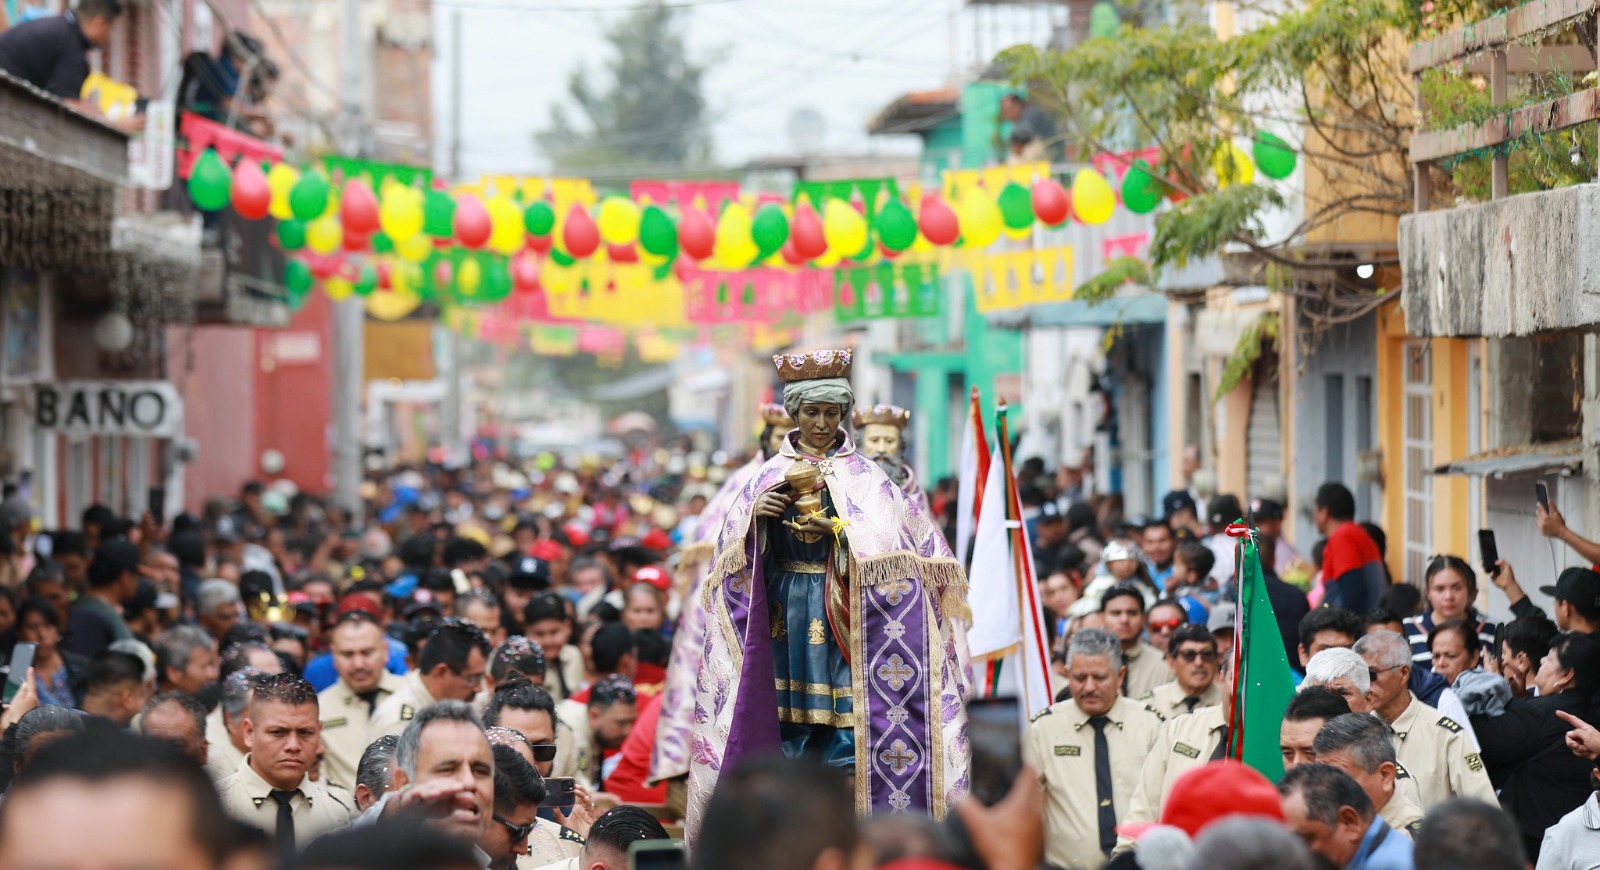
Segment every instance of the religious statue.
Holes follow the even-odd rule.
[[[695,685],[704,652],[706,609],[699,606],[702,586],[716,551],[716,542],[729,508],[760,468],[777,453],[789,432],[794,428],[793,419],[781,404],[765,404],[759,409],[763,425],[759,450],[749,462],[735,469],[703,509],[692,540],[682,549],[675,579],[683,606],[680,622],[674,634],[661,705],[648,783],[685,779],[689,772],[689,751],[695,700]],[[669,803],[674,798],[669,784]]]
[[[856,410],[853,415],[853,424],[860,433],[862,449],[905,494],[909,502],[925,516],[931,517],[931,507],[906,456],[906,441],[904,433],[910,422],[912,412],[894,405],[880,404],[869,408]]]
[[[775,356],[785,406],[798,424],[730,506],[701,598],[709,622],[696,696],[688,801],[690,837],[720,772],[753,755],[776,750],[853,772],[857,812],[920,811],[940,817],[968,788],[968,751],[954,621],[966,617],[966,577],[933,522],[910,506],[903,491],[860,451],[843,428],[855,399],[849,383],[850,350]]]

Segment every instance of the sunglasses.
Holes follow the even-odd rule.
[[[1218,659],[1218,655],[1217,651],[1208,649],[1204,650],[1191,650],[1182,650],[1177,653],[1177,657],[1186,662],[1193,662],[1197,659],[1208,663],[1214,662]]]
[[[557,754],[557,744],[530,744],[530,748],[535,761],[541,763],[553,762]]]
[[[1185,624],[1186,620],[1180,618],[1162,621],[1152,621],[1148,624],[1148,628],[1152,631],[1173,631]]]
[[[494,821],[506,827],[512,834],[512,843],[520,842],[528,838],[538,823],[538,819],[526,825],[519,825],[508,820],[497,813],[492,816]]]
[[[1403,666],[1394,666],[1386,668],[1377,669],[1373,668],[1368,668],[1369,681],[1376,682],[1380,674],[1395,670]]]

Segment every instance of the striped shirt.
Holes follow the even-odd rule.
[[[1429,635],[1435,627],[1432,613],[1430,611],[1408,618],[1403,622],[1406,638],[1411,647],[1413,667],[1431,669],[1433,656],[1429,644]],[[1479,641],[1486,655],[1498,655],[1497,637],[1499,624],[1482,620],[1475,609],[1469,608],[1465,621],[1476,624]]]

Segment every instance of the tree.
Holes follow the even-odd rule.
[[[590,177],[647,175],[654,169],[704,165],[712,156],[710,121],[701,86],[708,67],[690,60],[680,25],[680,12],[654,0],[632,11],[606,32],[612,56],[605,65],[608,81],[599,84],[583,63],[569,77],[568,91],[584,117],[576,123],[563,105],[552,108],[548,127],[535,135],[536,143],[561,172],[580,172]]]

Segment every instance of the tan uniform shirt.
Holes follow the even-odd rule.
[[[1471,797],[1493,804],[1497,800],[1481,759],[1468,740],[1462,725],[1422,702],[1412,693],[1410,704],[1391,726],[1395,734],[1396,756],[1416,781],[1423,811],[1453,797]]]
[[[1131,650],[1124,651],[1127,673],[1124,684],[1124,694],[1131,698],[1137,698],[1168,682],[1172,682],[1175,677],[1162,652],[1149,644],[1140,642]]]
[[[381,735],[371,732],[370,727],[376,708],[371,707],[341,679],[318,695],[324,753],[322,769],[325,780],[350,789],[355,788],[357,771],[361,756],[372,741]],[[384,670],[378,686],[378,704],[398,690],[405,680]]]
[[[1423,810],[1400,789],[1398,780],[1396,790],[1379,814],[1391,828],[1413,840],[1424,816]]]
[[[279,805],[271,796],[272,787],[250,766],[248,754],[236,772],[218,783],[218,792],[225,810],[236,819],[261,829],[270,836],[276,832]],[[347,806],[316,782],[303,778],[291,802],[296,844],[302,847],[325,832],[347,825],[355,815],[354,803]]]
[[[557,823],[540,818],[529,837],[529,853],[519,857],[516,863],[518,870],[532,870],[570,859],[577,860],[584,844],[584,838],[573,831]]]
[[[595,745],[592,730],[589,724],[587,705],[579,701],[566,700],[557,704],[558,719],[567,729],[569,733],[558,738],[558,754],[557,765],[561,763],[560,754],[561,742],[570,736],[573,753],[571,764],[574,772],[568,775],[576,776],[587,785],[597,786],[599,759],[599,751]]]
[[[232,739],[223,721],[220,705],[206,717],[206,738],[208,742],[208,756],[205,768],[215,783],[236,773],[246,754],[234,746]]]
[[[1208,762],[1220,744],[1223,731],[1227,724],[1220,706],[1200,708],[1168,720],[1163,724],[1142,768],[1139,782],[1134,790],[1128,811],[1123,821],[1127,824],[1156,822],[1160,816],[1162,805],[1173,784],[1183,774]],[[1125,851],[1133,846],[1132,838],[1121,837],[1118,842],[1117,852]]]
[[[1176,681],[1159,686],[1137,699],[1147,704],[1163,717],[1168,719],[1204,707],[1220,705],[1222,698],[1220,690],[1215,681],[1203,692],[1199,695],[1197,703],[1191,706],[1186,701],[1187,695]]]
[[[1099,809],[1096,781],[1096,732],[1089,718],[1071,699],[1053,706],[1033,719],[1023,740],[1023,759],[1038,770],[1046,793],[1046,856],[1050,864],[1062,867],[1097,867],[1107,858],[1100,848]],[[1113,807],[1119,823],[1127,811],[1134,790],[1163,719],[1146,704],[1120,697],[1106,715],[1109,721],[1104,730],[1110,757]]]
[[[584,768],[579,763],[588,758],[588,752],[580,749],[577,737],[566,723],[557,718],[555,732],[555,740],[557,747],[557,753],[552,765],[551,776],[581,778]]]
[[[570,644],[562,648],[558,662],[552,663],[550,670],[558,673],[547,671],[544,686],[554,699],[559,702],[582,690],[584,681],[585,669],[582,651]],[[563,690],[563,678],[567,689]]]
[[[385,735],[399,736],[420,710],[434,703],[435,699],[424,684],[418,671],[411,671],[401,679],[399,687],[379,704],[373,713],[369,724],[368,733],[372,739]]]

